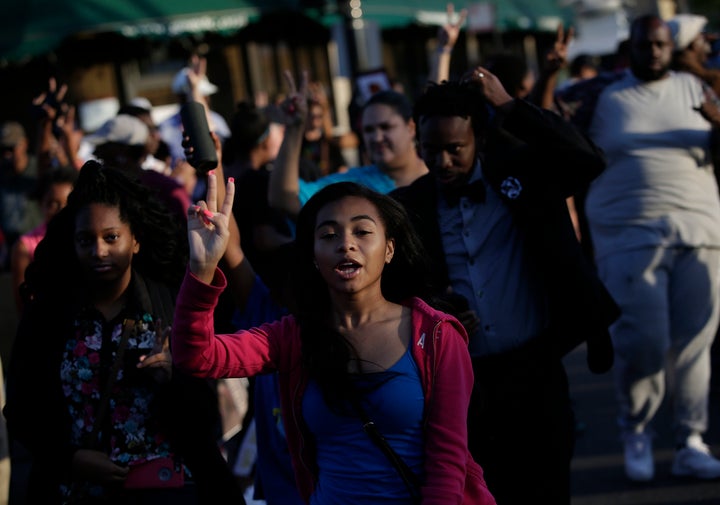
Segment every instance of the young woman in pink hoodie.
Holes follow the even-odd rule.
[[[231,334],[214,334],[213,311],[227,280],[217,265],[228,246],[228,226],[235,186],[229,179],[222,208],[217,211],[217,176],[209,175],[208,200],[190,209],[188,228],[190,251],[189,267],[178,296],[172,338],[173,359],[177,367],[199,377],[244,377],[278,371],[283,421],[300,494],[309,504],[470,504],[469,489],[475,492],[472,503],[495,504],[486,488],[479,465],[473,461],[467,447],[467,412],[473,380],[466,331],[454,317],[432,308],[418,296],[424,294],[427,267],[424,251],[402,207],[392,199],[355,183],[336,183],[321,190],[306,203],[298,218],[293,271],[293,287],[298,309],[281,320]],[[363,429],[369,419],[414,476],[406,482],[384,452]]]

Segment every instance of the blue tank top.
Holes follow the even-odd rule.
[[[310,501],[311,505],[334,505],[340,503],[347,505],[391,504],[396,505],[413,503],[407,488],[394,466],[363,430],[361,420],[352,408],[348,406],[348,415],[340,414],[327,407],[317,383],[310,381],[303,399],[303,416],[317,443],[317,465],[319,469],[318,483]],[[357,375],[356,382],[357,390],[370,392],[363,396],[362,404],[370,419],[374,421],[379,431],[418,476],[422,478],[424,457],[422,426],[424,414],[424,396],[417,366],[408,349],[394,366],[385,372]]]

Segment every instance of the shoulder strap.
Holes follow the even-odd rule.
[[[360,417],[363,424],[363,430],[367,433],[369,437],[382,451],[400,475],[409,491],[413,500],[419,503],[421,498],[419,492],[420,486],[420,482],[417,476],[402,458],[397,454],[377,428],[375,424],[369,417],[361,405],[356,391],[350,394],[353,406]]]

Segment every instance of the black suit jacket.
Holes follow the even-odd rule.
[[[576,238],[565,199],[583,188],[603,171],[606,165],[603,153],[585,134],[555,113],[541,109],[525,101],[517,101],[510,109],[499,114],[488,136],[482,159],[483,176],[510,209],[515,224],[525,236],[531,259],[542,274],[549,309],[550,326],[545,336],[560,357],[584,342],[588,342],[588,365],[593,372],[602,373],[612,366],[613,354],[608,327],[619,315],[619,309],[597,276],[593,265],[583,252]],[[408,186],[396,189],[390,194],[405,206],[437,269],[434,273],[433,283],[438,293],[444,292],[449,283],[437,215],[438,190],[432,174],[427,174]]]

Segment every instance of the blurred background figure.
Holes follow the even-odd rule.
[[[20,122],[14,121],[7,121],[0,124],[0,228],[4,235],[8,248],[12,248],[16,240],[23,234],[30,231],[41,223],[42,218],[38,203],[31,198],[31,194],[35,187],[38,179],[38,167],[37,158],[30,152],[28,135]],[[10,267],[7,259],[0,269],[6,270]]]
[[[118,114],[127,114],[138,118],[148,127],[149,133],[148,141],[146,145],[147,149],[147,154],[141,165],[144,170],[154,170],[168,176],[172,174],[171,163],[171,159],[168,146],[162,138],[160,134],[159,129],[152,117],[152,105],[150,101],[143,97],[136,97],[127,104],[119,109]]]
[[[307,180],[313,180],[331,173],[347,171],[348,166],[341,149],[338,139],[333,137],[332,126],[332,120],[329,101],[321,83],[313,82],[309,84],[308,115],[301,151],[300,168],[302,177]],[[312,174],[316,174],[313,179],[308,179]]]
[[[711,68],[708,64],[712,52],[711,39],[704,33],[709,20],[704,16],[689,14],[679,14],[668,21],[675,45],[672,62],[673,69],[688,72],[695,75],[712,88],[715,93],[720,95],[720,68]]]
[[[568,66],[569,75],[558,87],[561,89],[579,82],[596,77],[598,74],[601,67],[599,58],[588,54],[579,54],[572,59]]]
[[[60,167],[40,177],[35,190],[31,196],[39,202],[43,218],[42,223],[30,231],[20,236],[12,248],[10,261],[15,301],[19,316],[21,314],[24,306],[21,293],[21,287],[24,281],[25,270],[34,257],[35,248],[45,235],[48,223],[67,203],[67,199],[77,178],[77,171],[71,167]]]

